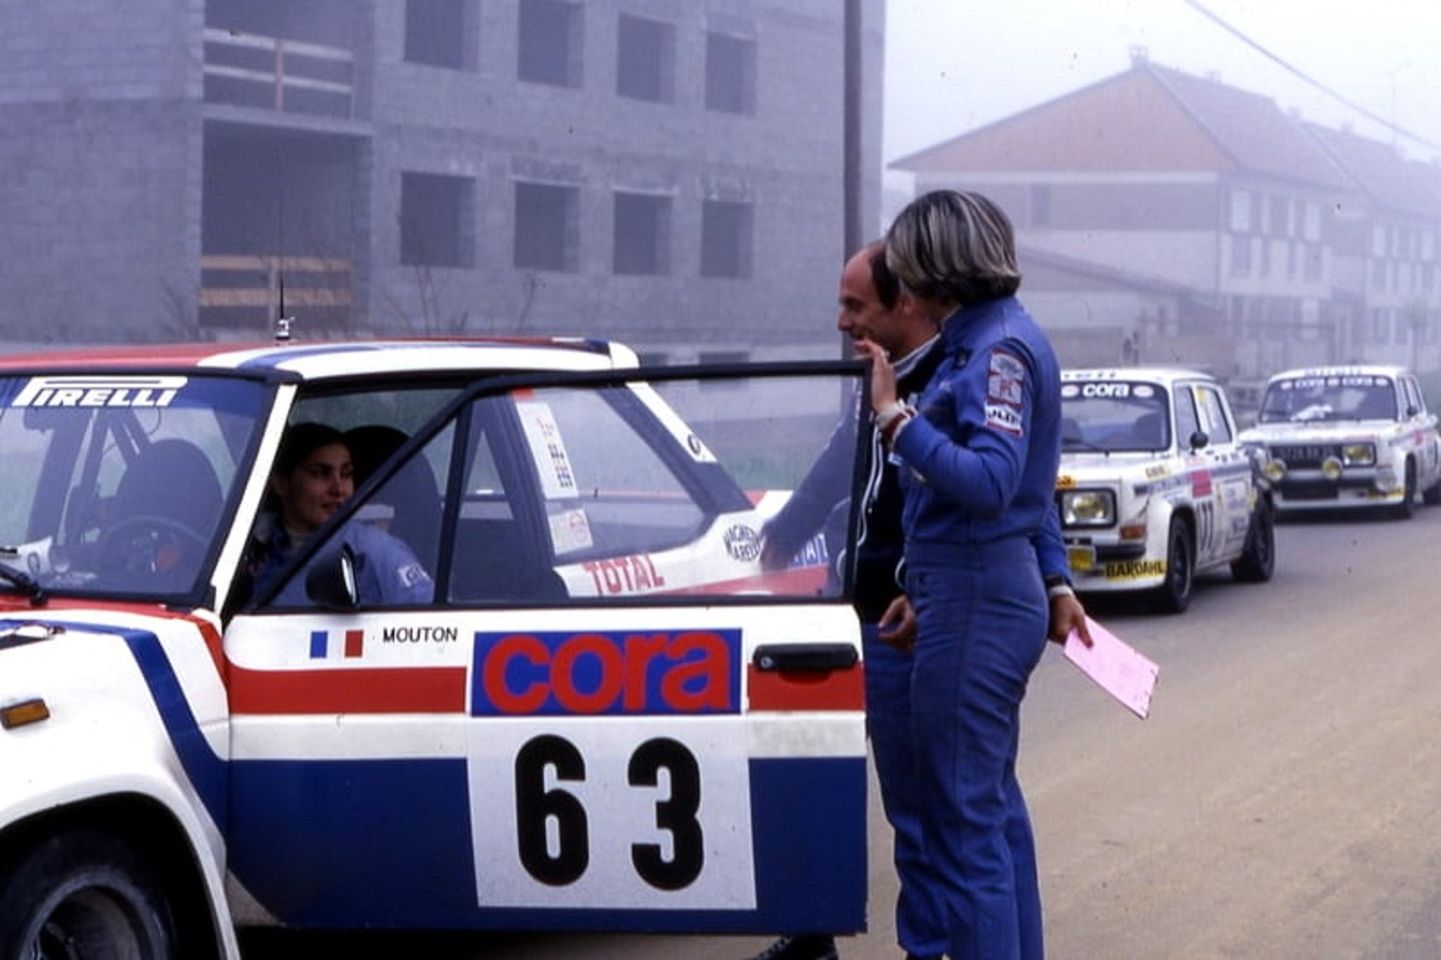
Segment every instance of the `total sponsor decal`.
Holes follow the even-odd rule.
[[[739,670],[741,641],[740,629],[662,631],[658,630],[571,632],[476,632],[470,714],[478,716],[688,714],[732,714],[740,712]]]
[[[169,406],[188,379],[180,376],[118,377],[69,375],[33,377],[11,402],[13,407],[77,407],[88,408],[111,407],[145,408]]]
[[[667,586],[666,578],[657,570],[654,559],[647,554],[583,562],[580,567],[593,578],[597,594],[616,594],[635,593],[661,589]]]
[[[1107,562],[1104,566],[1104,575],[1107,580],[1122,580],[1137,579],[1163,575],[1166,571],[1166,561],[1161,558],[1151,560],[1139,560]]]

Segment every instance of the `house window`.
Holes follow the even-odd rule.
[[[400,261],[405,266],[472,267],[474,259],[474,235],[473,230],[475,181],[470,178],[421,173],[402,173],[400,223]]]
[[[671,201],[669,197],[634,193],[615,192],[614,202],[613,273],[625,275],[663,275],[669,273],[669,249],[671,214]]]
[[[702,277],[727,278],[742,278],[751,276],[752,228],[752,206],[748,203],[741,202],[706,200],[702,207],[701,273]]]
[[[517,182],[515,188],[514,264],[517,269],[575,272],[579,264],[579,188],[572,186]]]
[[[1231,258],[1231,275],[1236,276],[1250,276],[1252,263],[1252,243],[1250,237],[1244,234],[1230,236]]]
[[[647,101],[667,103],[673,99],[675,29],[670,23],[622,14],[619,19],[617,65],[617,95]]]
[[[1290,200],[1285,197],[1273,197],[1271,201],[1270,232],[1283,236],[1289,236],[1292,232],[1290,220]]]
[[[1231,196],[1230,229],[1239,232],[1249,232],[1251,228],[1251,195],[1245,190],[1234,190]]]
[[[518,78],[523,81],[566,87],[579,87],[581,82],[582,12],[580,5],[566,0],[521,0],[519,9]]]
[[[1319,204],[1312,202],[1306,202],[1304,206],[1303,237],[1310,242],[1318,242],[1320,238],[1320,228],[1321,212]]]
[[[706,37],[706,74],[705,105],[707,110],[739,114],[753,114],[755,109],[755,71],[756,53],[754,40],[710,31]]]
[[[1030,189],[1030,203],[1031,227],[1045,227],[1051,224],[1051,188],[1049,184],[1035,184]]]
[[[474,68],[474,48],[470,27],[474,22],[472,0],[406,0],[405,10],[404,59],[408,62],[458,70]]]

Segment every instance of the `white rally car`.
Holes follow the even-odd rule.
[[[1410,518],[1418,490],[1427,504],[1441,504],[1441,444],[1436,415],[1430,412],[1416,378],[1404,367],[1383,365],[1317,367],[1280,372],[1269,379],[1255,426],[1242,434],[1242,442],[1263,452],[1267,459],[1265,469],[1275,489],[1277,507],[1284,512],[1379,506],[1402,518]]]
[[[529,339],[262,345],[244,350],[198,344],[0,358],[0,751],[0,957],[237,957],[236,926],[482,930],[861,931],[866,920],[866,769],[858,621],[827,561],[841,545],[812,540],[785,569],[761,569],[760,525],[802,476],[858,386],[859,363],[749,367],[716,385],[698,371],[637,369],[633,352],[604,342]],[[360,482],[353,498],[290,561],[277,586],[250,589],[248,550],[283,430],[305,420],[349,430]],[[353,524],[377,524],[410,548],[435,584],[431,603],[362,606],[354,584],[360,558],[339,545]],[[280,608],[270,600],[299,577],[306,601]]]
[[[1178,613],[1188,606],[1196,573],[1228,566],[1238,581],[1269,581],[1274,567],[1274,520],[1269,493],[1253,458],[1237,444],[1235,423],[1222,385],[1207,374],[1181,369],[1139,367],[1135,368],[1070,370],[1062,372],[1062,455],[1057,484],[1057,499],[1075,587],[1082,592],[1148,591],[1162,609]]]

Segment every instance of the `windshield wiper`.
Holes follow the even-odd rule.
[[[1089,452],[1101,452],[1109,454],[1110,450],[1080,438],[1070,437],[1064,437],[1061,442],[1062,450],[1081,450]]]
[[[44,606],[48,599],[45,590],[38,581],[27,574],[12,567],[4,562],[0,562],[0,579],[20,589],[28,594],[32,606]]]

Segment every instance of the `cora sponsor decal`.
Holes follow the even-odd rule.
[[[477,632],[470,713],[477,716],[686,714],[698,715],[739,713],[740,629],[667,631],[647,630],[568,632]]]

